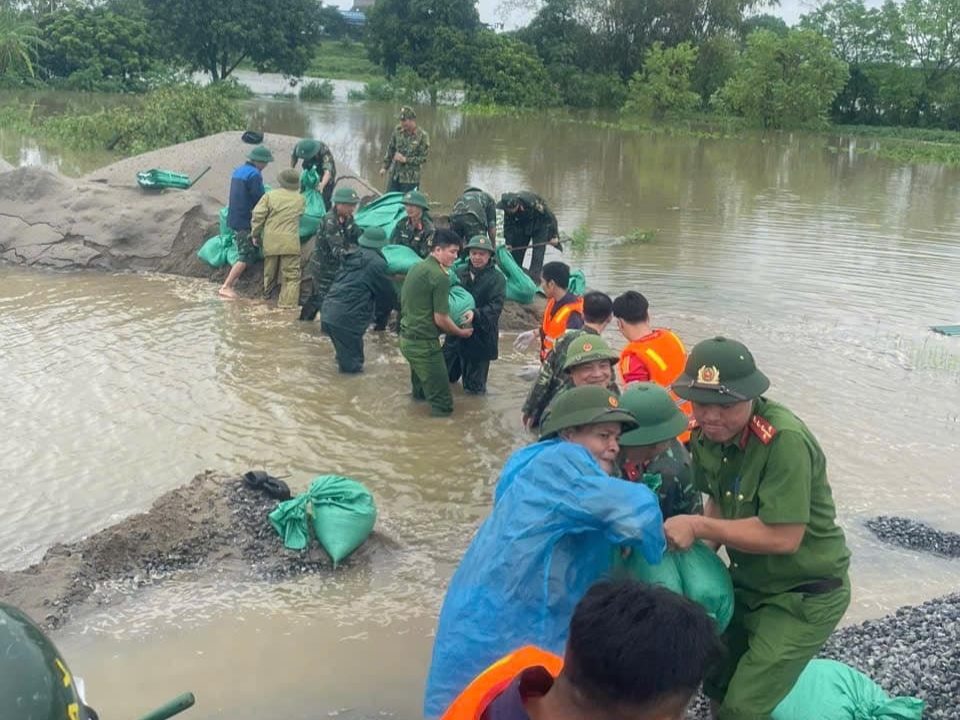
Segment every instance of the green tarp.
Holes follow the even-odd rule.
[[[151,170],[139,172],[136,175],[138,184],[143,188],[167,188],[186,189],[192,186],[189,176],[184,174],[171,171],[156,169]]]
[[[495,252],[499,267],[506,278],[506,299],[523,304],[529,304],[533,302],[536,296],[537,286],[516,262],[505,245],[501,244]]]
[[[404,245],[386,245],[381,251],[383,256],[386,261],[389,274],[397,274],[406,275],[412,267],[421,261],[420,256],[412,249]]]
[[[391,237],[396,226],[406,215],[402,200],[404,193],[393,192],[384,194],[364,207],[357,210],[354,217],[356,224],[363,229],[375,226],[383,229],[388,239]],[[425,213],[429,218],[429,213]]]

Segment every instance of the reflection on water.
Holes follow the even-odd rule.
[[[130,717],[187,688],[196,691],[207,716],[307,718],[322,715],[415,717],[443,586],[490,502],[491,489],[505,456],[528,440],[518,429],[520,398],[527,388],[516,373],[534,357],[515,353],[505,336],[486,399],[458,395],[455,420],[433,421],[408,401],[407,370],[393,336],[369,336],[367,373],[346,379],[335,374],[330,344],[315,327],[253,302],[223,303],[205,282],[171,278],[30,273],[0,267],[0,397],[14,420],[0,438],[5,504],[0,533],[0,566],[19,567],[36,560],[52,542],[80,537],[137,510],[207,466],[238,471],[265,466],[303,488],[317,473],[340,472],[363,479],[377,496],[383,530],[401,546],[368,566],[279,586],[173,583],[68,627],[61,639],[105,714]],[[839,513],[853,548],[854,599],[848,622],[956,589],[957,564],[882,546],[862,529],[862,518],[883,513],[912,515],[948,530],[960,526],[958,503],[960,342],[929,333],[928,325],[960,322],[960,241],[957,236],[958,170],[896,164],[822,148],[822,140],[799,134],[731,141],[645,136],[551,121],[465,117],[451,109],[419,112],[434,145],[422,184],[432,199],[448,206],[468,180],[497,193],[529,186],[549,199],[567,232],[584,225],[592,238],[586,250],[564,256],[585,271],[590,285],[615,293],[634,287],[650,297],[655,322],[672,326],[688,344],[720,332],[746,341],[774,383],[769,396],[786,402],[812,427],[826,450]],[[254,128],[326,138],[345,164],[373,178],[397,108],[390,105],[305,104],[261,98],[246,103]],[[649,243],[626,239],[635,229],[657,231]],[[152,696],[144,695],[141,677],[149,677]]]

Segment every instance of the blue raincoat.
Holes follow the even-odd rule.
[[[426,691],[424,709],[426,718],[438,718],[474,678],[494,662],[523,645],[533,645],[562,655],[574,606],[595,582],[610,574],[614,545],[635,546],[652,565],[660,561],[666,548],[658,499],[647,487],[608,476],[583,446],[556,439],[537,443],[516,452],[507,461],[496,489],[493,510],[481,525],[451,581],[441,610]]]

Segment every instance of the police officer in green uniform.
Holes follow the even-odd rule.
[[[809,660],[815,657],[846,611],[850,601],[848,570],[850,555],[843,532],[836,522],[834,500],[827,480],[825,456],[811,430],[786,407],[763,396],[770,384],[743,343],[719,336],[697,344],[689,355],[683,373],[671,387],[677,395],[691,402],[698,426],[691,439],[694,486],[708,495],[704,515],[677,515],[665,521],[664,532],[672,548],[687,549],[698,539],[726,547],[735,591],[735,614],[723,637],[729,653],[704,686],[719,720],[768,720],[773,710],[790,691]]]
[[[450,227],[460,236],[464,243],[475,236],[480,235],[486,235],[492,247],[496,249],[497,220],[496,215],[496,204],[493,197],[476,186],[468,185],[453,206],[450,217]]]
[[[406,217],[396,224],[389,243],[397,245],[404,245],[414,250],[421,258],[425,258],[430,254],[435,230],[434,225],[426,214],[429,209],[429,205],[424,195],[414,190],[406,193],[403,197],[403,203],[406,213]]]
[[[298,160],[301,160],[301,167],[304,172],[315,167],[320,175],[317,189],[323,197],[326,210],[330,212],[332,201],[332,195],[336,182],[336,165],[330,148],[321,141],[310,139],[303,139],[296,144],[291,156],[291,168],[295,168]]]
[[[342,184],[333,194],[334,211],[325,215],[316,234],[314,251],[310,261],[310,269],[313,285],[311,294],[301,308],[300,320],[313,321],[320,308],[337,272],[340,268],[343,253],[349,248],[357,246],[362,231],[356,224],[353,217],[360,200],[355,190]]]
[[[437,232],[430,255],[411,269],[404,280],[401,291],[400,350],[410,366],[413,400],[427,400],[431,407],[431,415],[441,417],[449,416],[453,411],[453,400],[440,341],[441,333],[460,338],[468,338],[474,333],[471,327],[459,328],[449,315],[450,278],[448,272],[456,260],[460,245],[459,235],[447,229]],[[472,321],[472,311],[467,311],[467,321]]]
[[[536,284],[540,284],[546,245],[551,244],[560,247],[557,219],[543,198],[529,191],[523,191],[515,193],[504,193],[496,206],[504,211],[504,240],[517,264],[522,267],[527,248],[532,245],[532,255],[530,265],[527,272]]]
[[[694,487],[690,468],[691,456],[677,437],[687,429],[688,420],[665,388],[650,382],[632,383],[620,397],[621,407],[631,413],[638,422],[638,428],[623,434],[620,439],[621,450],[618,463],[622,477],[633,482],[641,482],[658,495],[663,518],[683,514],[700,514],[702,510],[702,494]]]
[[[400,111],[398,124],[392,133],[379,175],[388,174],[388,184],[386,192],[406,192],[418,188],[420,184],[422,165],[426,163],[429,153],[430,143],[428,133],[418,127],[414,110],[408,106],[403,106]]]

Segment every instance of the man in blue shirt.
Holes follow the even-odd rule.
[[[253,209],[265,192],[262,175],[262,171],[273,158],[271,152],[262,145],[256,145],[247,156],[247,162],[235,170],[231,178],[228,207],[227,225],[233,231],[235,244],[238,252],[238,260],[232,267],[224,283],[218,291],[221,296],[232,299],[236,298],[238,293],[232,288],[250,263],[256,262],[258,255],[254,240],[251,235],[252,215]]]

